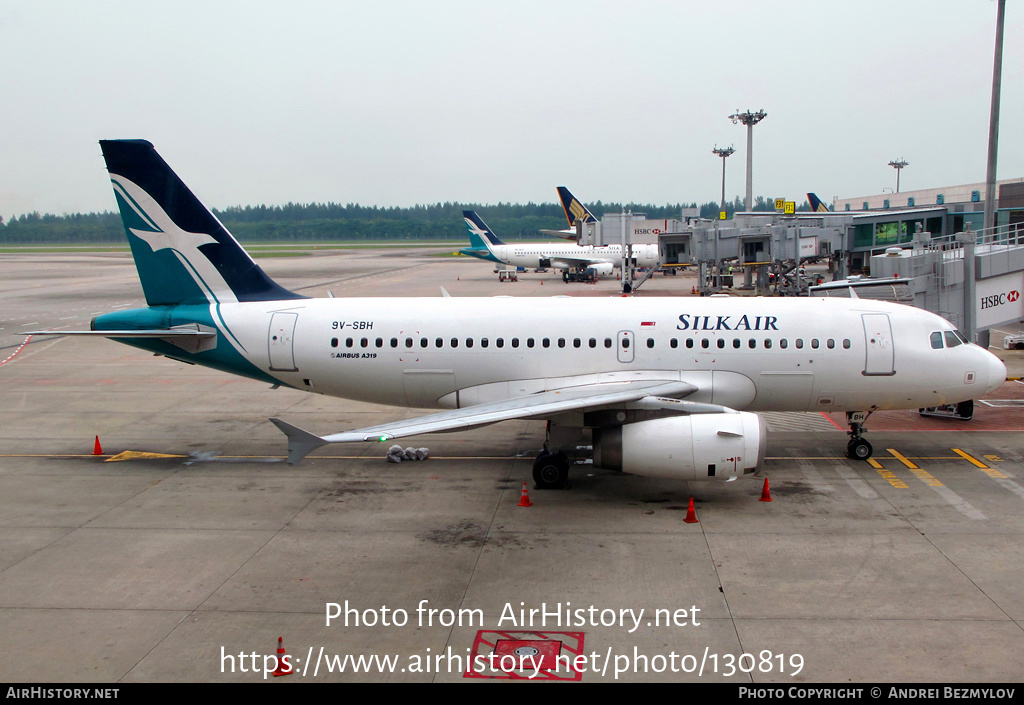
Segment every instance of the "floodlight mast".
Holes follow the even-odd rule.
[[[887,164],[897,170],[897,174],[896,193],[899,193],[900,189],[899,185],[900,183],[900,173],[903,168],[910,164],[901,158],[900,159],[891,161]]]
[[[726,164],[726,158],[732,155],[736,151],[732,146],[725,148],[718,148],[717,144],[712,151],[712,153],[722,158],[722,181],[721,204],[721,211],[724,213],[726,209],[725,192]]]
[[[752,132],[753,126],[757,124],[766,117],[767,113],[763,109],[756,112],[747,111],[741,114],[738,109],[735,113],[729,116],[734,124],[741,123],[747,127],[747,140],[746,187],[745,210],[750,211],[752,206]]]

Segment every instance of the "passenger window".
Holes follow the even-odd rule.
[[[804,342],[801,338],[797,338],[799,339],[796,339],[795,344],[797,349],[802,349],[804,346]]]
[[[701,340],[701,344],[702,348],[707,349],[710,345],[710,341],[705,338]]]
[[[332,338],[331,341],[331,347],[335,348],[338,347],[339,341],[337,338]]]
[[[621,342],[622,344],[622,348],[627,350],[630,346],[630,340],[628,337],[624,337]]]
[[[565,347],[565,339],[560,337],[557,341],[557,345],[560,349]]]
[[[412,348],[413,346],[413,339],[410,337],[405,339],[405,347],[408,348]]]
[[[369,343],[368,339],[363,337],[360,341],[360,346],[364,348],[368,347]]]
[[[581,341],[578,337],[573,339],[573,344],[574,348],[580,348],[581,346]]]
[[[488,346],[488,340],[487,338],[483,338],[480,342],[482,348],[487,348]]]
[[[851,347],[851,343],[850,339],[844,339],[843,342],[843,348],[846,349],[850,349]]]
[[[764,342],[764,347],[769,350],[772,346],[772,340],[770,339],[765,339]]]
[[[830,349],[834,349],[835,345],[835,343],[834,339],[828,339],[827,342],[827,348]]]
[[[726,342],[724,338],[719,338],[717,341],[717,346],[720,350],[721,349],[725,348]]]
[[[742,343],[740,339],[734,337],[733,342],[733,347],[734,349],[738,349],[740,348]]]
[[[354,340],[351,338],[347,338],[346,341],[346,347],[351,348],[354,344]]]
[[[498,338],[495,342],[497,348],[503,348],[504,344],[504,339],[502,338]]]
[[[428,339],[424,337],[420,339],[420,347],[425,349],[428,345]]]
[[[788,347],[788,339],[781,339],[780,342],[780,348],[783,349],[787,349]]]
[[[691,350],[694,346],[694,339],[690,338],[689,337],[686,341],[686,347]]]
[[[451,342],[451,346],[453,349],[458,347],[458,339],[456,338],[452,338],[450,342]]]
[[[375,341],[376,347],[379,348],[383,347],[383,339],[378,337]]]
[[[545,349],[546,348],[550,347],[550,340],[549,338],[545,338],[543,339],[542,340],[542,345]]]
[[[589,342],[589,347],[592,348],[596,348],[597,343],[596,339],[590,337]]]
[[[944,332],[946,347],[951,348],[957,346],[961,344],[960,340],[953,331],[946,331]]]
[[[472,348],[474,343],[473,339],[471,338],[467,338],[466,341],[466,347],[468,348]]]
[[[649,348],[653,348],[655,344],[655,343],[654,339],[648,337],[647,342],[647,347]]]
[[[535,342],[533,338],[528,338],[527,341],[527,347],[529,348],[533,348],[535,344]]]
[[[756,339],[751,338],[748,342],[748,347],[751,349],[755,349],[757,343]]]
[[[819,346],[819,342],[817,338],[811,340],[811,347],[816,350]]]
[[[611,348],[612,346],[612,341],[610,338],[606,338],[604,342],[605,347],[607,348]]]
[[[394,338],[390,339],[390,344],[392,348],[396,348],[398,345],[398,340],[397,338]]]
[[[517,338],[513,338],[511,342],[511,346],[514,348],[518,348],[519,346],[519,339]]]
[[[442,338],[436,338],[435,342],[435,346],[438,348],[442,348],[443,346],[443,342]]]
[[[672,338],[670,342],[670,347],[674,349],[678,347],[678,341],[676,338]]]

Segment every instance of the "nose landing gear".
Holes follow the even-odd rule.
[[[847,456],[852,459],[866,460],[871,457],[873,450],[871,445],[862,435],[864,431],[863,426],[871,412],[847,412],[847,421],[851,430],[847,433],[850,437],[847,447]]]

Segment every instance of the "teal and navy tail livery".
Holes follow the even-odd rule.
[[[863,413],[876,409],[921,408],[973,399],[995,389],[1005,380],[1005,365],[958,333],[948,321],[928,312],[888,302],[834,298],[686,297],[640,298],[305,298],[279,287],[253,262],[218,220],[202,205],[146,141],[103,141],[101,145],[149,307],[97,315],[90,331],[52,331],[60,335],[98,335],[182,361],[301,390],[372,403],[448,410],[321,436],[271,418],[287,436],[292,464],[323,443],[377,441],[478,427],[514,418],[548,421],[545,449],[533,464],[538,487],[565,487],[572,457],[591,447],[594,466],[654,477],[727,480],[754,473],[766,452],[766,428],[754,411],[850,411],[849,457],[867,458],[872,448],[861,436]],[[622,254],[613,248],[584,248],[573,245],[500,246],[478,215],[464,214],[475,247],[493,250],[496,257],[518,247],[537,267],[542,259],[557,268],[606,266]]]
[[[492,253],[490,245],[504,245],[493,233],[477,214],[471,210],[463,210],[463,216],[471,246],[460,250],[460,253],[478,258],[495,262],[501,264],[503,260],[499,259]]]
[[[808,202],[813,212],[830,212],[830,210],[820,198],[813,193],[807,193]]]
[[[275,300],[305,298],[284,289],[272,281],[238,244],[222,224],[193,194],[157,153],[151,143],[143,140],[111,140],[100,142],[126,233],[148,304],[154,306]]]

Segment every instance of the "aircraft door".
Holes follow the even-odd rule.
[[[890,376],[895,374],[894,367],[894,346],[890,320],[888,314],[862,314],[866,345],[866,360],[863,374],[867,376]]]
[[[634,359],[634,335],[632,331],[620,331],[618,335],[617,345],[618,362],[631,363]]]
[[[293,371],[297,370],[294,360],[293,336],[298,314],[293,312],[277,312],[272,315],[268,336],[269,357],[271,370],[280,371]]]

